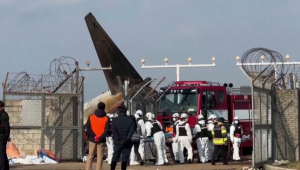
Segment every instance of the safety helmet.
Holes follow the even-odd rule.
[[[216,115],[212,114],[210,114],[210,117],[209,115],[208,120],[215,119],[217,119]]]
[[[210,114],[207,119],[210,120],[212,119]]]
[[[239,118],[240,117],[236,116],[235,115],[234,120],[239,120]]]
[[[179,113],[175,113],[171,116],[174,118],[179,118]]]
[[[149,120],[154,120],[155,116],[153,113],[149,112],[147,113],[146,114],[146,119]]]
[[[128,110],[126,113],[127,116],[130,116],[130,112]]]
[[[188,117],[189,116],[185,113],[182,113],[180,116],[181,119],[187,119]]]
[[[199,119],[197,120],[204,119],[204,116],[202,114],[197,117]]]
[[[107,115],[111,120],[114,116],[114,114],[112,113],[107,113]]]
[[[137,110],[135,114],[133,115],[137,118],[141,118],[143,114],[144,113],[140,110]]]
[[[224,123],[225,119],[223,117],[219,117],[218,120],[218,122],[220,122]]]

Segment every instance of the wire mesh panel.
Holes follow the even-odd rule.
[[[133,115],[137,110],[142,110],[144,114],[143,114],[144,116],[147,112],[151,112],[155,114],[156,114],[155,105],[154,101],[150,101],[146,100],[143,101],[138,99],[134,99],[131,104],[131,110]]]
[[[254,147],[253,156],[253,166],[259,166],[270,161],[279,160],[283,159],[292,161],[295,160],[299,160],[300,155],[299,150],[300,126],[299,113],[300,95],[299,90],[286,90],[286,82],[284,78],[286,74],[290,72],[289,67],[285,67],[285,59],[281,54],[273,50],[262,48],[253,48],[244,53],[241,59],[241,67],[251,80],[252,90],[253,129],[253,134],[254,138],[253,149]]]
[[[40,114],[42,111],[42,100],[40,99],[38,100],[22,100],[22,104],[21,106],[22,110],[21,115],[20,126],[29,126],[27,125],[36,126],[41,126],[41,114]]]
[[[45,149],[47,149],[53,151],[60,159],[65,160],[79,160],[80,158],[81,153],[81,149],[79,146],[80,142],[79,141],[79,133],[77,129],[72,130],[64,129],[46,129],[44,134],[45,144]]]
[[[4,93],[6,109],[10,117],[11,133],[11,138],[19,150],[29,154],[36,154],[36,150],[43,148],[51,151],[57,155],[60,160],[78,160],[82,158],[82,129],[83,131],[82,122],[82,95],[73,95],[57,94],[53,95],[47,94],[35,94],[30,96],[26,95],[15,95],[7,93]]]
[[[56,154],[60,160],[77,160],[82,159],[82,152],[83,140],[82,136],[83,130],[82,120],[83,112],[83,84],[84,78],[80,76],[78,61],[71,57],[62,56],[58,59],[53,60],[50,65],[50,69],[46,71],[44,75],[30,75],[26,72],[14,73],[8,73],[3,88],[3,99],[6,104],[6,110],[10,116],[11,134],[12,141],[14,142],[20,151],[31,154],[37,154],[31,151],[44,148],[49,150]],[[69,64],[70,61],[74,63],[73,65]]]
[[[263,164],[268,162],[272,157],[272,141],[270,137],[271,137],[272,131],[272,123],[271,118],[269,118],[270,114],[271,104],[270,100],[271,98],[271,90],[263,89],[257,87],[253,87],[253,117],[254,121],[253,125],[254,131],[254,161],[253,159],[254,166],[259,166]]]

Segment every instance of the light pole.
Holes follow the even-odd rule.
[[[90,63],[91,62],[87,61],[86,60],[87,68],[78,68],[78,71],[89,71],[104,70],[111,70],[112,69],[111,66],[109,67],[93,68],[89,68]]]
[[[179,76],[180,78],[180,68],[187,68],[204,67],[214,67],[217,65],[215,64],[216,58],[214,57],[212,57],[212,62],[214,63],[210,64],[196,64],[192,65],[191,63],[192,59],[190,56],[188,59],[189,64],[185,65],[175,64],[177,65],[168,65],[168,58],[165,58],[164,60],[166,64],[164,65],[150,66],[146,66],[144,65],[145,61],[145,59],[143,59],[141,60],[142,64],[142,69],[147,69],[164,68],[176,68],[176,75],[177,79],[175,80],[179,81],[180,80]]]

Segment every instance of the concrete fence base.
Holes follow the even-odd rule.
[[[295,170],[297,169],[292,169],[281,167],[269,165],[264,165],[264,170]]]

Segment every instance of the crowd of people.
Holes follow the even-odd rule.
[[[215,161],[222,157],[223,164],[227,165],[226,147],[229,138],[232,143],[233,149],[233,161],[240,161],[239,147],[241,143],[242,129],[238,117],[235,117],[230,128],[229,134],[224,125],[224,118],[218,118],[212,113],[206,121],[202,115],[198,115],[198,121],[192,131],[188,122],[188,115],[185,113],[174,113],[171,121],[163,126],[155,117],[154,113],[148,112],[144,117],[142,110],[138,110],[131,117],[125,105],[119,105],[117,115],[104,112],[105,104],[101,102],[98,105],[98,110],[88,118],[86,126],[89,143],[89,153],[86,165],[86,170],[90,170],[92,165],[92,161],[97,153],[97,163],[96,170],[101,170],[102,168],[105,144],[108,150],[108,155],[106,160],[110,166],[111,170],[115,170],[118,161],[121,161],[121,169],[126,170],[127,166],[132,165],[143,165],[145,156],[149,161],[154,163],[159,166],[163,165],[167,165],[171,162],[167,158],[166,149],[168,146],[172,162],[181,164],[193,162],[193,143],[196,143],[198,154],[198,163],[210,163],[215,166]],[[154,147],[156,148],[156,160],[153,153]]]

